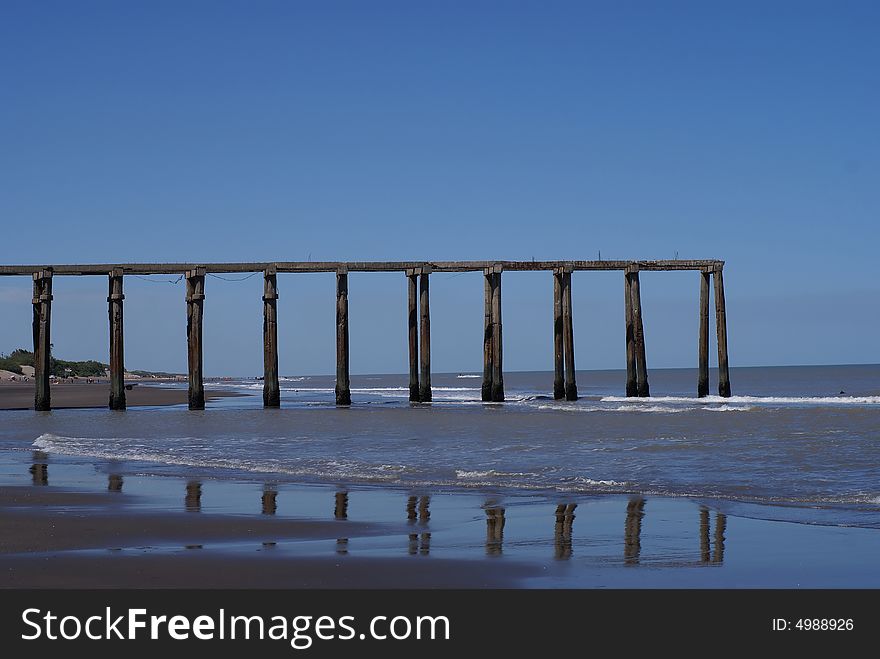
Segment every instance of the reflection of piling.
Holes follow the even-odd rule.
[[[715,513],[715,527],[712,535],[711,552],[710,551],[710,527],[709,510],[704,507],[700,507],[700,562],[704,564],[719,564],[723,563],[726,525],[726,515],[719,513]]]
[[[189,481],[186,486],[185,507],[186,512],[201,512],[201,504],[202,486],[199,481]]]
[[[48,466],[47,462],[48,458],[47,454],[40,451],[33,451],[33,463],[29,470],[32,475],[32,481],[33,485],[44,486],[48,486]]]
[[[348,554],[348,550],[349,538],[338,538],[336,541],[336,553],[344,555]]]
[[[578,504],[559,504],[556,509],[555,515],[556,521],[555,525],[554,540],[555,558],[560,559],[567,559],[571,557],[572,553],[572,528],[575,515],[573,514]]]
[[[712,563],[719,564],[723,562],[726,525],[726,515],[720,513],[716,513],[714,539],[714,550],[712,559]]]
[[[262,515],[275,515],[277,510],[277,490],[275,490],[273,486],[267,486],[264,488],[261,499]]]
[[[487,526],[486,541],[486,551],[487,555],[496,556],[502,554],[503,537],[503,533],[505,522],[505,509],[502,507],[491,507],[485,509]]]
[[[108,477],[108,491],[115,492],[121,492],[123,488],[123,479],[122,475],[116,474],[110,474]]]
[[[700,514],[700,526],[699,530],[700,544],[700,559],[702,563],[708,563],[710,559],[710,540],[709,517],[709,511],[705,507],[701,507],[699,512]]]
[[[624,559],[625,565],[638,565],[640,558],[640,538],[642,519],[644,515],[645,500],[640,497],[634,497],[628,502],[625,529]]]
[[[406,509],[407,513],[407,519],[411,524],[417,520],[422,524],[426,524],[430,518],[430,496],[424,496],[418,497],[416,496],[408,496]]]
[[[335,498],[334,518],[337,520],[346,520],[348,517],[348,492],[341,491],[336,493]]]

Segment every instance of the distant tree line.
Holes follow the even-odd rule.
[[[60,378],[65,377],[103,377],[110,365],[93,360],[79,361],[69,361],[57,359],[51,356],[50,350],[50,374]],[[34,366],[34,352],[19,348],[8,354],[0,354],[0,370],[6,370],[18,374],[22,374],[22,366]]]

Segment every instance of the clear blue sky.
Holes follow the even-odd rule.
[[[732,365],[879,362],[880,291],[877,268],[880,150],[880,2],[670,2],[97,2],[4,2],[0,29],[0,205],[5,263],[264,260],[529,259],[634,258],[720,258],[725,260]],[[404,276],[351,275],[352,372],[404,372],[406,367]],[[280,277],[281,373],[328,373],[334,370],[333,275]],[[205,359],[208,374],[258,374],[261,369],[261,280],[207,281]],[[127,366],[185,370],[185,317],[183,286],[126,279]],[[649,367],[696,365],[698,275],[645,273],[642,285]],[[481,368],[482,290],[480,274],[432,277],[434,367],[438,372]],[[616,368],[624,366],[622,274],[574,275],[577,367]],[[505,368],[551,369],[551,275],[510,273],[504,277]],[[102,278],[59,278],[55,285],[53,341],[61,358],[106,358],[106,281]],[[0,351],[30,344],[30,282],[0,278]]]

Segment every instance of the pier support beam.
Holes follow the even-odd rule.
[[[710,271],[702,271],[700,275],[700,314],[698,348],[698,374],[697,393],[698,397],[706,397],[709,393],[709,284]]]
[[[493,277],[495,277],[487,267],[484,271],[484,366],[481,393],[481,401],[488,402],[492,400],[493,354],[492,298]]]
[[[626,345],[626,384],[625,388],[627,397],[634,397],[638,396],[634,320],[633,316],[632,299],[631,280],[629,272],[625,272],[625,323]]]
[[[554,361],[554,384],[553,391],[554,399],[558,400],[565,397],[564,368],[563,310],[562,292],[563,286],[562,280],[563,274],[559,269],[553,271],[553,329]]]
[[[729,372],[725,302],[722,268],[717,266],[714,272],[714,278],[716,318],[716,326],[718,350],[719,394],[722,397],[731,397],[731,390]]]
[[[203,312],[205,276],[206,272],[205,268],[196,268],[186,272],[187,333],[188,349],[188,378],[189,382],[188,405],[190,410],[203,410],[205,406],[205,400],[203,378],[203,362],[202,339]]]
[[[419,402],[420,398],[419,383],[419,350],[418,346],[419,338],[418,315],[418,269],[406,269],[408,297],[408,337],[409,359],[409,402]]]
[[[502,268],[500,264],[494,267],[495,273],[492,294],[493,336],[492,402],[504,402],[503,366],[502,315],[501,292]]]
[[[50,337],[52,289],[52,270],[47,269],[33,273],[33,339],[34,355],[35,403],[34,410],[39,411],[47,411],[51,409],[50,390],[50,351],[51,341]]]
[[[431,377],[430,319],[429,288],[429,281],[430,267],[422,267],[420,275],[419,300],[420,304],[420,344],[419,348],[420,364],[420,375],[419,398],[420,402],[430,402],[432,398]]]
[[[565,266],[562,277],[563,325],[563,340],[565,356],[565,400],[574,401],[578,399],[575,370],[573,326],[571,291],[571,267]]]
[[[485,319],[484,342],[484,374],[482,388],[482,401],[502,402],[504,398],[502,344],[503,339],[501,313],[501,277],[502,267],[500,263],[484,269],[485,283]]]
[[[265,408],[280,408],[280,391],[278,365],[277,316],[277,273],[274,266],[264,271],[264,293],[262,299],[264,303],[263,333],[264,363],[263,398]]]
[[[126,404],[124,377],[123,304],[124,297],[123,290],[123,270],[114,268],[109,274],[108,306],[110,347],[109,367],[110,373],[110,386],[109,409],[114,410],[125,410]]]
[[[336,292],[337,296],[336,317],[337,349],[337,369],[335,393],[337,405],[351,405],[349,366],[349,338],[348,315],[348,267],[342,267],[337,270],[336,277]]]
[[[650,396],[647,371],[645,342],[641,308],[639,273],[638,266],[630,266],[627,271],[630,280],[631,302],[633,325],[633,342],[637,372],[637,396],[642,397]]]

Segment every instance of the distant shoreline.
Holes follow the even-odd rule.
[[[70,409],[99,408],[108,406],[109,394],[109,382],[105,379],[99,379],[91,383],[79,382],[53,384],[51,388],[52,405],[53,409]],[[126,391],[126,402],[128,407],[147,406],[166,406],[186,404],[188,393],[185,388],[156,387],[151,385],[162,380],[151,379],[148,383],[133,383],[132,389]],[[23,410],[34,409],[34,382],[0,382],[0,410]],[[223,397],[234,397],[246,395],[237,392],[229,391],[205,390],[206,401]],[[163,380],[169,382],[175,382],[175,380]]]

